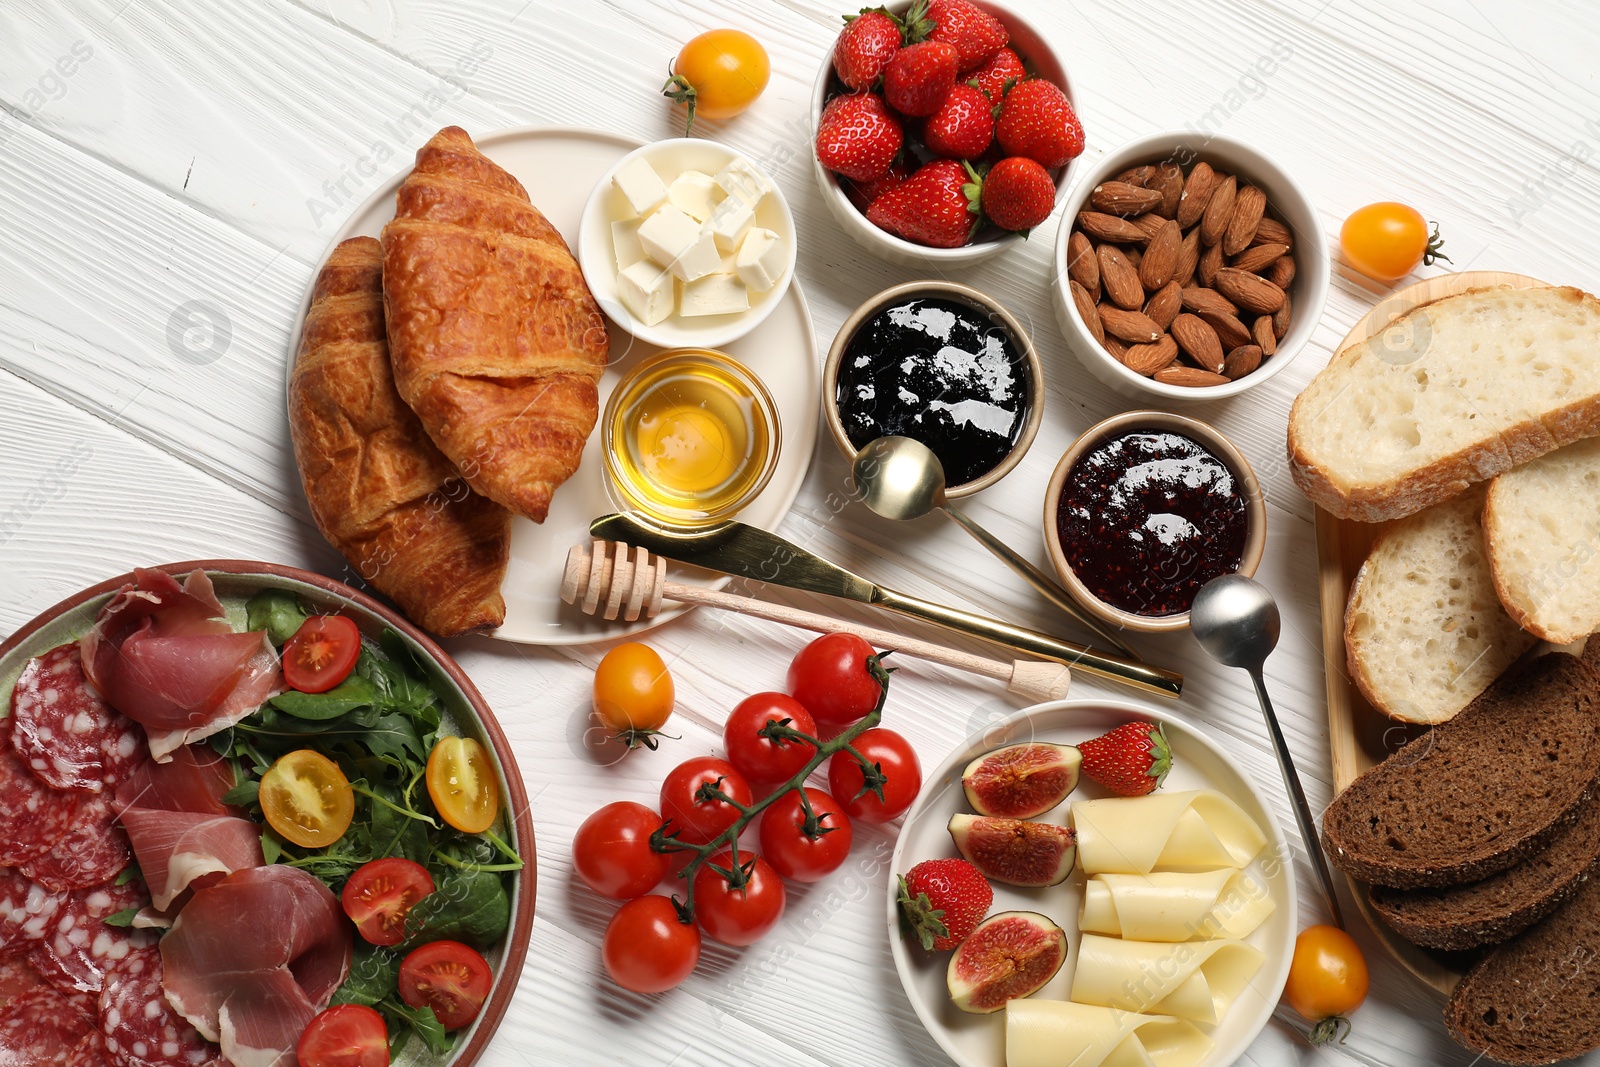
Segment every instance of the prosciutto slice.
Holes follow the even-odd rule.
[[[348,973],[352,951],[352,929],[333,893],[313,876],[282,864],[238,870],[213,886],[195,891],[160,944],[167,1001],[206,1038],[220,1043],[223,1055],[238,1067],[293,1067],[295,1046],[306,1025],[324,1007]]]
[[[140,871],[145,876],[155,908],[165,912],[178,894],[204,875],[231,873],[265,863],[260,841],[261,827],[246,818],[130,807],[121,814],[122,823],[132,843]]]
[[[117,806],[122,809],[135,807],[168,811],[220,815],[240,815],[242,811],[222,803],[222,797],[237,784],[235,772],[229,761],[206,745],[192,744],[173,750],[168,761],[161,763],[146,762],[136,769],[116,791]]]

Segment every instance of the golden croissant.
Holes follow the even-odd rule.
[[[575,471],[598,414],[598,383],[610,349],[604,320],[569,249],[515,178],[482,155],[463,130],[449,126],[418,151],[416,166],[398,190],[395,218],[383,228],[383,283],[389,345],[396,385],[433,440],[476,491],[539,523],[546,517],[553,492]]]
[[[294,450],[313,518],[320,531],[369,584],[393,599],[412,620],[435,634],[450,636],[498,627],[506,615],[500,587],[509,560],[510,514],[490,500],[471,492],[449,460],[437,449],[394,387],[385,337],[381,272],[382,250],[378,240],[360,236],[338,244],[317,279],[291,377],[289,411]]]

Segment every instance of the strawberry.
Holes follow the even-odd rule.
[[[923,140],[928,150],[936,156],[954,159],[975,159],[985,152],[993,140],[994,120],[990,103],[980,90],[964,84],[959,84],[952,87],[943,103],[926,121],[923,131]]]
[[[929,0],[927,18],[936,24],[928,34],[928,39],[946,42],[957,48],[960,69],[966,70],[985,62],[1009,42],[1009,34],[1001,21],[968,0]]]
[[[846,26],[837,39],[833,57],[834,68],[840,79],[850,90],[863,90],[873,86],[894,54],[901,48],[903,37],[902,23],[883,8],[863,9],[858,16],[845,16]]]
[[[905,163],[897,159],[882,177],[861,182],[849,181],[845,182],[845,191],[852,203],[864,214],[875,200],[886,192],[899,186],[911,175]]]
[[[948,858],[920,862],[899,879],[898,901],[903,935],[916,937],[925,950],[944,951],[954,948],[967,938],[987,914],[993,900],[993,888],[974,865],[964,859]]]
[[[877,226],[909,241],[935,247],[960,247],[967,243],[977,223],[979,186],[969,180],[969,171],[960,161],[936,160],[922,166],[905,182],[878,197],[868,209],[867,218]]]
[[[1162,783],[1171,766],[1171,752],[1160,725],[1135,720],[1077,746],[1082,756],[1081,774],[1115,794],[1122,796],[1137,796],[1150,793]]]
[[[959,76],[960,80],[983,91],[991,102],[998,105],[1003,98],[1008,87],[1022,81],[1026,76],[1026,71],[1017,53],[1008,48],[1002,48],[986,62],[975,68],[963,70]]]
[[[959,59],[956,49],[947,43],[936,41],[924,41],[903,47],[891,58],[883,72],[883,94],[888,103],[902,114],[919,117],[931,115],[936,111],[955,82]]]
[[[1003,158],[992,167],[984,178],[981,199],[982,209],[991,222],[1002,229],[1016,231],[1027,231],[1045,221],[1053,211],[1056,189],[1048,171],[1034,160],[1018,156]]]
[[[1008,155],[1026,156],[1051,169],[1062,166],[1084,150],[1084,133],[1081,123],[1062,90],[1050,82],[1035,77],[1018,83],[1005,95],[996,125],[996,138]]]
[[[819,119],[816,146],[817,159],[829,170],[859,181],[870,181],[884,176],[903,143],[903,133],[900,123],[888,110],[880,95],[862,92],[837,96],[830,100]]]

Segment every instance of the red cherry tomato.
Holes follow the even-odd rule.
[[[630,900],[619,909],[606,928],[602,944],[602,960],[607,972],[618,985],[637,993],[656,993],[674,988],[691,974],[699,959],[702,940],[700,931],[695,924],[680,921],[676,908],[667,896],[654,894]]]
[[[832,728],[833,732],[862,718],[876,707],[881,691],[879,684],[868,671],[866,661],[874,652],[872,646],[859,636],[845,633],[830,633],[813,640],[792,661],[787,674],[787,691],[810,711],[817,725],[825,730]]]
[[[625,900],[639,897],[653,889],[665,876],[669,867],[668,855],[651,850],[649,837],[662,823],[661,817],[645,805],[630,801],[617,801],[598,809],[580,825],[573,842],[574,870],[589,888],[606,897]]]
[[[476,1018],[489,994],[493,980],[492,970],[487,962],[477,951],[459,941],[441,940],[424,944],[402,959],[398,983],[402,1000],[412,1008],[431,1007],[443,1027],[448,1031],[465,1027]]]
[[[807,818],[799,790],[791,790],[768,807],[763,814],[759,832],[760,852],[783,877],[804,883],[815,882],[840,867],[848,857],[854,834],[849,819],[831,794],[808,786],[803,792],[811,806],[816,836],[807,834]]]
[[[341,903],[345,912],[356,925],[358,933],[369,943],[384,946],[399,944],[406,936],[406,919],[417,902],[434,891],[435,885],[427,869],[414,861],[399,857],[388,857],[368,862],[356,869],[347,881],[341,893]]]
[[[875,727],[862,733],[851,745],[870,763],[878,765],[886,779],[882,784],[883,800],[879,799],[870,789],[863,793],[865,778],[861,765],[848,751],[840,751],[830,759],[828,776],[830,792],[850,817],[869,823],[887,822],[904,813],[917,797],[921,787],[920,763],[913,748],[905,738],[891,730]]]
[[[305,1028],[297,1044],[296,1054],[300,1067],[387,1067],[390,1063],[387,1027],[381,1014],[371,1007],[351,1003],[333,1006],[316,1015]]]
[[[282,647],[282,663],[285,680],[291,687],[302,692],[319,693],[332,689],[346,679],[356,664],[361,648],[360,631],[352,620],[338,614],[309,617]]]
[[[698,844],[708,843],[732,825],[742,813],[722,799],[700,800],[695,795],[702,785],[720,782],[719,789],[738,804],[747,807],[752,803],[752,793],[747,781],[727,760],[702,755],[683,762],[668,774],[661,787],[660,810],[662,817],[670,823],[669,831],[676,831],[683,842]]]
[[[719,853],[696,871],[693,882],[696,920],[707,936],[728,945],[747,946],[762,938],[781,918],[786,902],[786,893],[780,876],[765,858],[742,849],[739,854],[740,867],[746,871],[744,885],[737,888],[711,866],[732,869],[733,855],[731,851]]]
[[[759,734],[769,720],[787,720],[790,728],[815,737],[816,726],[812,716],[802,704],[786,694],[774,692],[761,692],[746,698],[731,711],[724,728],[724,741],[729,761],[754,785],[774,785],[786,782],[802,769],[815,754],[815,746],[799,740],[776,740]]]

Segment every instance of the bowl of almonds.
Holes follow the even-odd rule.
[[[1143,399],[1153,395],[1177,402],[1220,399],[1250,389],[1282,370],[1307,342],[1323,309],[1329,282],[1328,254],[1316,211],[1302,188],[1259,151],[1234,140],[1178,131],[1144,137],[1105,156],[1069,193],[1055,251],[1055,305],[1058,322],[1074,354],[1092,374],[1123,395]]]

